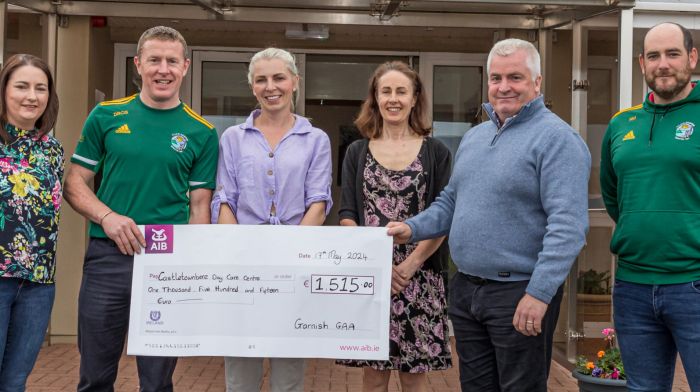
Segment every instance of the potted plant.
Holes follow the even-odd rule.
[[[611,276],[609,271],[605,271],[600,273],[591,268],[587,271],[579,273],[577,280],[578,293],[587,294],[594,294],[598,295],[603,294],[610,294],[610,282]]]
[[[614,345],[615,331],[611,328],[606,328],[601,331],[604,336],[605,348],[597,353],[596,358],[592,361],[584,356],[580,356],[576,362],[576,366],[571,375],[578,380],[579,390],[582,392],[606,392],[627,391],[626,382],[626,377],[619,349]]]
[[[599,272],[593,269],[580,272],[577,281],[577,309],[579,320],[598,322],[609,322],[611,318],[611,292],[610,281],[611,277],[609,271]]]

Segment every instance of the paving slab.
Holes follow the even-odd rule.
[[[27,392],[44,392],[75,391],[78,382],[79,356],[76,344],[56,344],[42,348],[36,365],[28,381]],[[223,357],[188,357],[180,359],[174,375],[175,391],[224,392],[225,388]],[[305,384],[305,392],[360,392],[362,384],[362,372],[360,368],[352,368],[336,365],[333,360],[319,359],[307,360]],[[118,377],[115,387],[115,392],[138,392],[138,379],[136,371],[135,357],[124,355],[121,359]],[[428,376],[428,392],[438,392],[459,391],[459,376],[457,368],[453,366],[450,370],[430,372]],[[579,392],[576,382],[565,367],[553,361],[548,386],[548,392]],[[679,359],[676,365],[676,374],[673,392],[691,392]],[[393,373],[389,386],[389,392],[400,392],[399,378]],[[269,369],[266,361],[262,392],[270,392],[268,379]],[[453,360],[456,365],[457,358],[453,349]]]

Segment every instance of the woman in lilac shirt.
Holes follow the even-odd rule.
[[[212,202],[212,222],[225,224],[322,225],[331,207],[331,162],[330,141],[325,132],[312,126],[306,118],[293,114],[293,103],[299,80],[298,71],[293,57],[289,52],[273,47],[254,54],[249,66],[248,81],[260,107],[252,112],[245,123],[228,128],[221,137],[217,179],[217,189]],[[227,391],[259,391],[262,375],[262,358],[226,357],[225,362]],[[271,392],[303,391],[304,359],[273,358],[271,362]]]

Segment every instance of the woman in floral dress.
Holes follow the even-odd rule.
[[[426,117],[426,102],[422,84],[416,72],[401,62],[388,62],[378,67],[370,81],[368,95],[355,124],[365,139],[356,141],[348,147],[343,164],[340,224],[347,226],[384,226],[391,221],[402,221],[417,214],[428,207],[448,182],[451,168],[451,157],[448,149],[440,142],[430,137],[431,128]],[[448,369],[451,365],[444,282],[440,271],[447,254],[442,237],[414,244],[394,245],[390,329],[390,359],[386,361],[339,361],[346,365],[363,367],[363,391],[387,391],[391,370],[398,370],[403,391],[425,391],[427,382],[426,371]]]
[[[56,247],[63,167],[63,150],[59,142],[47,133],[55,126],[58,110],[58,101],[52,77],[46,63],[33,55],[20,54],[10,57],[0,75],[0,391],[24,391],[27,378],[33,367],[46,332],[55,294],[54,280]]]

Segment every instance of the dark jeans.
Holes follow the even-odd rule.
[[[133,257],[121,254],[112,240],[91,238],[85,257],[82,280],[79,296],[78,335],[78,347],[81,355],[78,391],[114,391],[114,383],[116,379],[119,361],[123,350],[128,328],[133,265]],[[169,357],[153,357],[137,356],[137,366],[141,392],[166,392],[173,391],[172,375],[176,365],[177,358]]]
[[[54,300],[55,292],[55,284],[46,284],[36,283],[21,279],[0,277],[0,392],[24,392],[27,378],[33,368],[46,333]]]
[[[613,294],[614,322],[627,378],[628,389],[632,392],[670,392],[672,388],[677,355],[680,355],[691,391],[700,391],[700,281],[679,284],[649,285],[624,282],[617,280],[615,284]]]
[[[511,391],[546,392],[551,358],[553,335],[558,316],[563,290],[561,286],[550,303],[542,321],[542,333],[536,336],[526,336],[516,331],[512,323],[516,308],[523,296],[529,281],[511,282],[500,282],[470,277],[458,272],[451,282],[449,313],[453,325],[459,362],[461,391],[477,391],[481,392],[498,391],[507,392]]]

